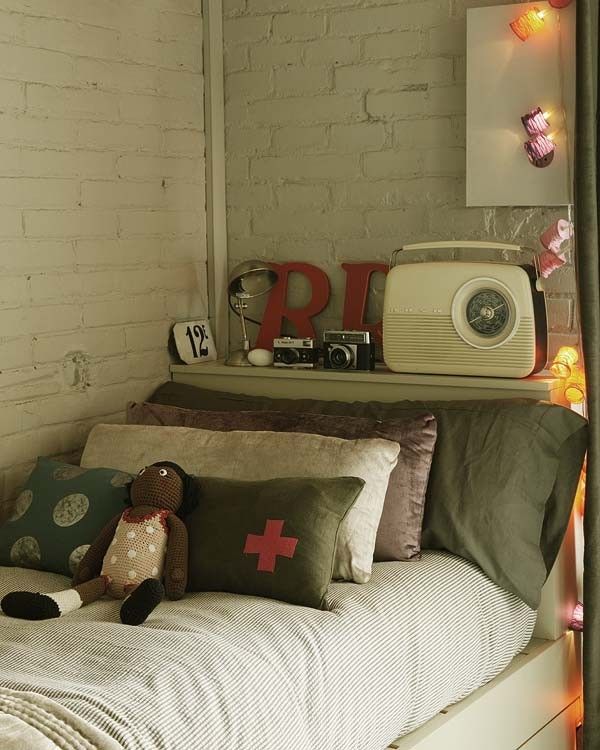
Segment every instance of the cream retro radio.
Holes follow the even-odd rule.
[[[503,262],[453,261],[409,262],[399,263],[399,257],[410,251],[446,250],[462,248],[525,252],[520,246],[495,243],[461,242],[440,242],[408,245],[393,254],[385,289],[383,324],[383,351],[386,365],[394,372],[522,378],[539,371],[546,366],[547,328],[545,298],[539,284],[535,254],[533,265],[513,265]]]

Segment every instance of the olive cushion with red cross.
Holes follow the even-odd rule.
[[[290,478],[261,481],[245,481],[220,478],[197,478],[199,493],[198,507],[186,518],[189,537],[189,575],[188,590],[193,591],[222,591],[273,598],[304,606],[323,608],[333,569],[338,531],[340,524],[362,490],[365,481],[354,477],[334,478]]]

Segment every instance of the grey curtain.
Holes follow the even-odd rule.
[[[598,122],[597,110],[598,30],[598,0],[577,0],[577,111],[575,148],[576,156],[576,202],[575,211],[577,272],[582,335],[588,390],[588,403],[590,423],[590,443],[588,452],[587,489],[584,525],[585,536],[584,589],[585,624],[583,651],[584,693],[584,750],[600,750],[600,332],[599,199]]]

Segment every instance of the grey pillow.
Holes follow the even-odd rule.
[[[436,417],[438,436],[429,479],[421,547],[446,549],[478,564],[491,579],[535,609],[539,604],[542,586],[555,561],[569,521],[578,478],[587,447],[587,422],[575,412],[557,405],[529,400],[449,401],[358,402],[350,403],[301,399],[276,399],[215,391],[167,381],[148,400],[188,408],[220,410],[271,410],[333,414],[349,414],[386,420],[430,411]]]
[[[353,440],[358,439],[381,438],[399,443],[401,447],[398,464],[391,474],[377,536],[374,557],[375,561],[408,560],[419,558],[426,490],[436,437],[436,421],[430,413],[383,421],[367,417],[334,416],[308,413],[289,412],[221,411],[191,410],[158,404],[142,403],[130,403],[127,410],[127,424],[179,426],[225,431],[231,430],[289,432],[316,434]]]

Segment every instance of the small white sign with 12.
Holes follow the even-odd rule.
[[[213,361],[217,359],[217,351],[208,319],[184,322],[175,324],[173,328],[173,334],[178,354],[185,364],[193,364]]]

